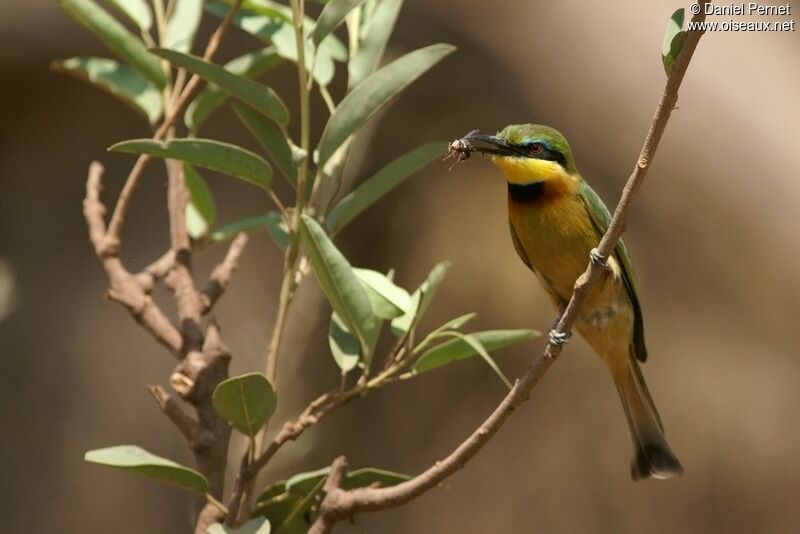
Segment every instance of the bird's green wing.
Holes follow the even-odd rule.
[[[647,352],[644,339],[643,322],[642,312],[637,293],[635,278],[630,256],[624,243],[621,239],[615,249],[614,254],[621,267],[623,280],[634,310],[633,343],[633,350],[638,360],[644,362],[647,357]],[[579,191],[580,196],[600,237],[606,232],[611,220],[611,216],[608,209],[598,195],[586,182],[582,181]]]

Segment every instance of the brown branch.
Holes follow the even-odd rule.
[[[132,195],[138,185],[144,171],[152,157],[146,154],[142,154],[137,159],[124,185],[114,210],[103,247],[116,253],[120,246],[120,236]],[[160,140],[164,138],[203,85],[203,81],[198,75],[193,75],[175,103],[170,113],[165,119],[153,136],[153,140]],[[243,0],[236,0],[228,11],[225,17],[209,40],[203,55],[203,59],[210,61],[218,50],[231,25],[233,20],[241,5]]]
[[[148,389],[161,410],[173,423],[184,436],[187,442],[191,444],[195,439],[197,431],[197,421],[183,411],[173,397],[159,385],[149,385]]]
[[[175,261],[175,253],[170,249],[159,258],[139,272],[134,275],[135,279],[146,293],[151,293],[154,288],[157,281],[166,277],[174,265]]]
[[[218,299],[225,291],[230,281],[233,274],[237,268],[239,260],[247,244],[248,240],[247,234],[241,232],[233,240],[223,261],[215,267],[210,276],[208,282],[201,295],[202,313],[206,314],[211,310]]]
[[[521,404],[529,398],[530,393],[561,352],[563,345],[551,337],[551,341],[488,418],[463,442],[445,458],[411,480],[386,488],[359,488],[347,491],[332,484],[321,503],[319,514],[308,533],[313,534],[327,534],[337,522],[351,517],[358,512],[384,509],[402,505],[434,487],[466,464],[499,430]],[[634,170],[627,182],[611,223],[586,270],[576,282],[572,297],[556,328],[556,334],[570,332],[577,318],[580,306],[596,280],[605,267],[605,262],[620,240],[633,199],[646,175],[667,122],[677,100],[678,90],[702,33],[693,31],[688,34],[682,50],[670,74],[662,97]],[[706,15],[700,14],[692,18],[697,22],[704,20]],[[341,459],[337,459],[333,466],[342,465]]]
[[[136,277],[126,270],[119,258],[106,247],[106,229],[104,220],[105,208],[100,199],[100,192],[102,188],[102,175],[105,168],[98,162],[91,162],[86,187],[86,195],[83,203],[84,213],[89,229],[89,236],[98,257],[109,279],[110,286],[108,292],[108,296],[125,307],[137,322],[143,326],[155,339],[177,356],[180,351],[182,344],[180,332],[149,296],[138,282]]]

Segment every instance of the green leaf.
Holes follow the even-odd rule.
[[[424,352],[412,369],[417,373],[427,371],[457,361],[472,357],[480,353],[474,345],[462,338],[456,338],[445,342]],[[487,353],[515,343],[538,336],[540,334],[533,330],[524,330],[492,330],[470,334],[470,337],[477,341],[484,348]]]
[[[222,242],[231,239],[241,232],[251,232],[268,229],[272,238],[281,249],[285,251],[289,242],[288,229],[279,212],[271,211],[265,214],[240,220],[217,229],[210,234],[210,240],[214,242]]]
[[[392,330],[395,335],[400,336],[404,335],[410,329],[412,325],[417,323],[424,313],[429,305],[450,266],[450,262],[440,262],[432,269],[427,278],[411,296],[412,301],[408,312],[402,316],[392,320],[391,325]]]
[[[409,475],[376,468],[367,467],[355,470],[347,473],[342,485],[346,489],[350,489],[369,486],[376,483],[381,487],[388,487],[393,486],[411,479]]]
[[[348,262],[314,219],[306,214],[302,215],[301,234],[308,250],[308,256],[323,290],[332,307],[347,328],[359,341],[365,364],[369,364],[372,347],[378,335],[380,324],[374,314],[368,297],[364,288]]]
[[[71,75],[91,83],[116,97],[146,118],[151,124],[155,124],[162,115],[162,101],[161,92],[147,79],[137,71],[110,59],[93,57],[75,57],[62,61],[58,61],[51,63],[54,69]]]
[[[272,89],[248,78],[236,75],[217,65],[206,61],[199,57],[171,50],[158,48],[152,50],[153,53],[168,60],[174,65],[184,68],[208,81],[282,125],[286,125],[289,120],[289,114],[285,105]]]
[[[209,526],[207,530],[208,534],[270,534],[271,530],[271,526],[270,521],[263,517],[258,517],[250,520],[238,527],[226,526],[220,523],[215,523]]]
[[[285,486],[287,492],[299,495],[306,495],[310,492],[327,476],[330,471],[330,467],[326,467],[312,471],[296,474],[288,479]]]
[[[279,128],[249,108],[235,103],[234,109],[238,117],[256,139],[278,168],[292,185],[296,185],[297,177],[297,169],[293,160],[292,150],[286,138]]]
[[[228,174],[253,184],[266,190],[270,187],[272,172],[271,168],[267,162],[255,154],[239,147],[227,143],[206,139],[175,139],[164,142],[148,139],[134,139],[120,142],[110,147],[109,151],[136,154],[148,154],[154,157],[176,159],[208,169]]]
[[[380,0],[362,26],[361,31],[362,35],[358,50],[348,63],[348,70],[349,74],[348,87],[352,88],[360,84],[363,80],[377,69],[383,56],[388,40],[391,35],[400,10],[403,4],[403,0]]]
[[[391,63],[371,75],[347,94],[331,116],[323,132],[318,146],[320,166],[324,165],[334,152],[372,116],[388,104],[391,99],[455,49],[452,45],[436,44],[409,53]]]
[[[164,47],[182,52],[190,52],[202,16],[203,6],[203,0],[176,0],[174,11],[167,24],[167,28]]]
[[[509,390],[512,388],[512,384],[496,363],[491,357],[478,339],[471,334],[463,334],[459,332],[451,331],[443,334],[451,335],[467,343],[484,361],[495,373]]]
[[[209,84],[189,105],[184,117],[185,124],[193,132],[197,132],[209,117],[224,103],[228,100],[229,94],[213,84]],[[225,64],[224,69],[235,75],[251,78],[263,73],[283,63],[284,59],[278,56],[273,49],[268,47],[263,49],[248,53],[238,57]]]
[[[111,4],[119,11],[139,27],[142,32],[147,32],[151,29],[153,21],[152,13],[148,4],[145,0],[106,0]]]
[[[393,319],[408,312],[411,305],[411,298],[406,290],[396,285],[387,277],[381,273],[373,270],[354,268],[353,271],[362,283],[370,300],[375,315],[383,319]]]
[[[215,409],[233,428],[246,435],[253,437],[273,414],[277,404],[277,397],[273,388],[265,376],[259,373],[249,373],[244,375],[230,378],[218,384],[213,393],[212,402]]]
[[[674,64],[677,59],[686,37],[686,32],[682,30],[685,14],[684,8],[680,8],[673,13],[668,23],[665,33],[662,45],[662,60],[667,75],[668,77]]]
[[[477,315],[476,313],[470,313],[455,318],[448,321],[428,334],[415,348],[414,346],[413,354],[418,354],[425,348],[435,339],[439,337],[444,331],[453,330],[458,330]]]
[[[128,445],[122,445],[88,451],[85,455],[85,461],[124,470],[156,479],[160,481],[203,494],[208,490],[208,484],[205,478],[197,471],[169,460],[152,454],[141,447]]]
[[[347,329],[337,314],[333,312],[331,318],[328,337],[330,350],[333,357],[342,374],[346,374],[357,366],[360,360],[360,346],[359,342]]]
[[[186,224],[189,235],[194,239],[199,239],[207,235],[209,229],[214,225],[216,217],[216,209],[213,196],[207,184],[203,178],[191,165],[183,163],[185,181],[189,194],[189,199],[186,206]]]
[[[234,18],[234,23],[242,29],[269,44],[274,45],[277,55],[296,63],[298,58],[294,29],[291,22],[292,18],[291,10],[286,6],[265,0],[249,0]],[[313,63],[313,77],[318,84],[325,86],[331,82],[335,73],[335,61],[344,61],[347,57],[347,51],[343,44],[333,35],[328,35],[317,48],[309,41],[305,43],[306,64],[309,69]],[[221,17],[227,13],[227,6],[212,3],[207,9]],[[305,36],[310,34],[315,22],[306,16],[304,23]]]
[[[424,144],[394,160],[361,184],[353,191],[340,200],[329,216],[327,224],[332,233],[337,233],[350,222],[406,179],[439,157],[445,152],[447,145],[442,142]]]
[[[158,60],[149,53],[141,40],[129,31],[105,10],[99,6],[92,0],[60,0],[61,6],[71,17],[97,35],[109,49],[154,83],[160,90],[166,86],[166,76]]]
[[[325,5],[319,16],[313,33],[313,44],[318,45],[326,37],[340,25],[350,11],[362,4],[365,0],[332,0]]]

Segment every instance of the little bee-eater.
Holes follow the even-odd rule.
[[[455,155],[461,159],[473,151],[490,155],[493,163],[502,169],[507,180],[509,221],[512,240],[519,257],[536,276],[556,308],[561,312],[571,297],[576,279],[583,273],[592,252],[607,228],[611,218],[608,210],[600,198],[579,174],[570,148],[564,136],[553,128],[541,125],[525,124],[508,126],[495,136],[470,133],[456,146],[466,150]],[[662,424],[639,367],[647,358],[644,336],[642,311],[637,294],[633,270],[627,247],[620,241],[611,257],[607,260],[604,274],[583,303],[575,327],[608,367],[616,384],[636,451],[631,470],[634,480],[650,477],[665,479],[682,474],[682,467],[665,440]]]

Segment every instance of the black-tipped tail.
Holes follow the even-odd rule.
[[[628,422],[635,450],[635,454],[631,469],[633,480],[640,480],[652,477],[656,479],[668,479],[683,474],[683,469],[679,461],[666,442],[660,420],[636,361],[631,359],[628,366],[627,379],[617,384]]]

